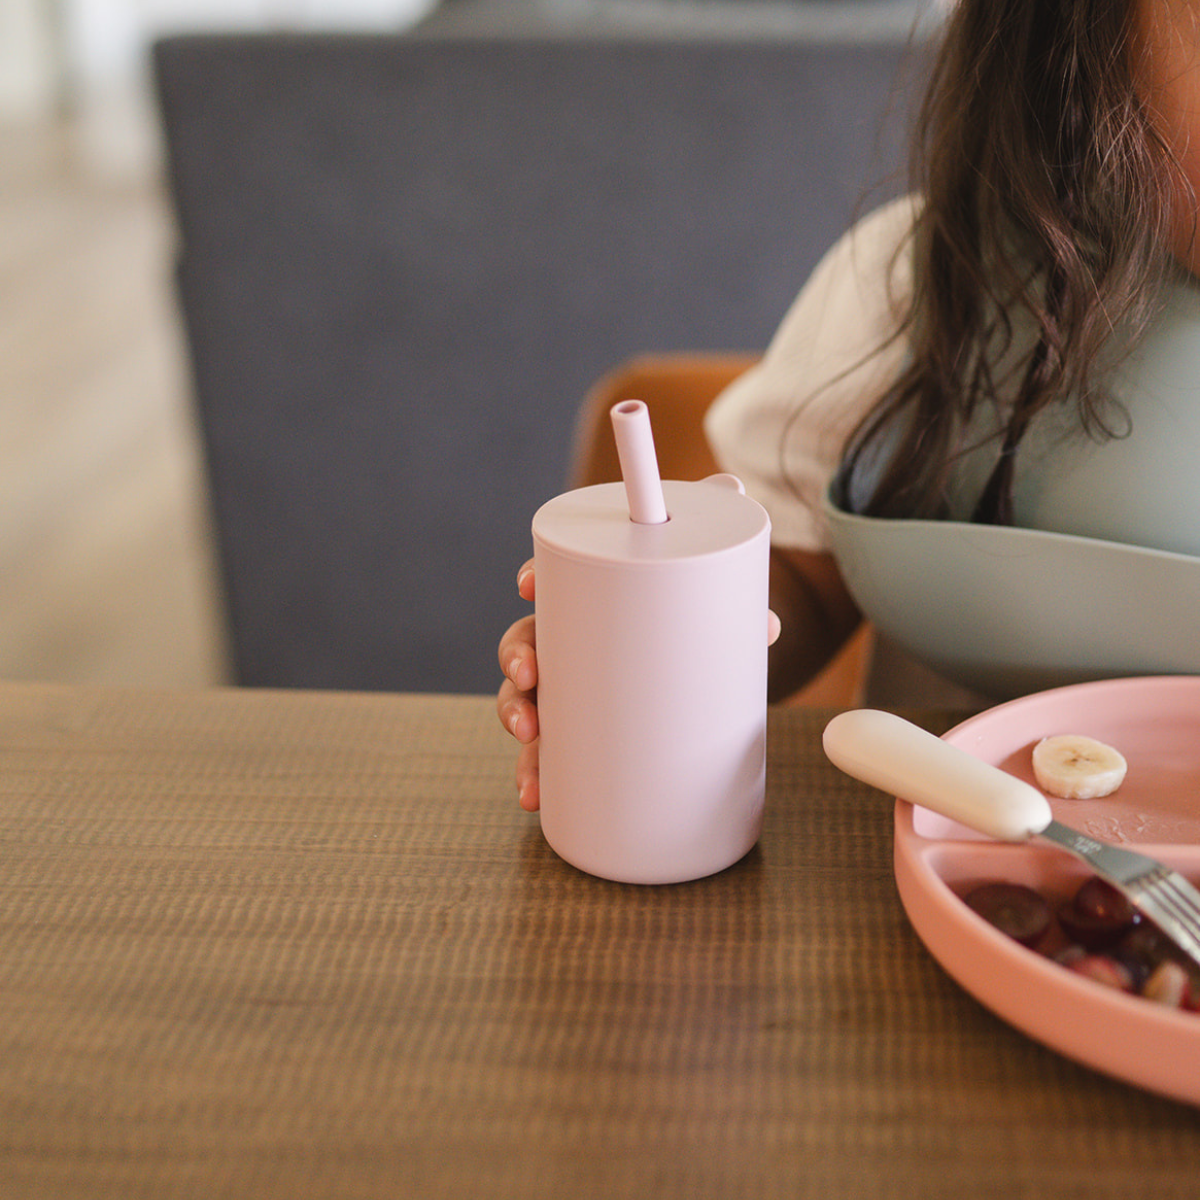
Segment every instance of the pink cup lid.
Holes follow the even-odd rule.
[[[728,552],[769,533],[770,523],[766,511],[755,501],[744,495],[737,480],[725,474],[694,482],[666,481],[662,485],[669,520],[652,526],[632,521],[623,484],[603,484],[567,492],[545,503],[533,516],[533,538],[559,554],[600,562],[641,563],[678,562]]]

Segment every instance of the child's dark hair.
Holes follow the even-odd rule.
[[[1130,346],[1150,319],[1169,258],[1172,197],[1181,185],[1181,175],[1136,85],[1141,42],[1134,0],[959,0],[948,21],[919,120],[914,143],[914,188],[925,201],[913,233],[914,299],[902,332],[913,350],[906,369],[876,407],[852,445],[848,471],[885,436],[894,450],[864,512],[879,516],[937,517],[943,515],[946,480],[970,420],[984,405],[1000,405],[996,468],[977,506],[976,521],[1010,522],[1013,459],[1033,416],[1055,402],[1076,404],[1081,430],[1098,439],[1115,435],[1123,414],[1109,406],[1093,372],[1119,329]],[[1014,315],[1035,330],[1028,347],[1014,340]]]

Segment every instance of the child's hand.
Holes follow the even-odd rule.
[[[497,701],[497,711],[503,725],[522,745],[518,758],[516,776],[520,805],[528,811],[534,811],[539,807],[537,746],[538,724],[535,696],[537,677],[534,616],[530,615],[515,622],[505,633],[500,641],[498,654],[500,666],[506,677],[499,690]],[[534,571],[531,559],[521,567],[518,576],[518,590],[523,599],[534,600]]]

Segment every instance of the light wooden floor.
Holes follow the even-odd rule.
[[[189,409],[186,362],[171,291],[173,240],[170,218],[154,169],[111,175],[96,168],[66,127],[0,125],[0,678],[200,686],[225,679],[225,657],[196,434]]]

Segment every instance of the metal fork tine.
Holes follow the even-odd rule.
[[[1163,878],[1152,885],[1154,893],[1165,906],[1169,903],[1176,920],[1187,927],[1194,937],[1200,942],[1200,897],[1188,894],[1191,889],[1181,886],[1181,881],[1172,875],[1168,874]]]
[[[1161,931],[1200,966],[1200,893],[1184,878],[1161,863],[1131,850],[1098,841],[1053,820],[1040,834],[1085,861],[1100,875],[1119,888],[1160,927]]]
[[[1159,883],[1153,886],[1139,890],[1142,897],[1156,905],[1170,919],[1186,927],[1195,935],[1200,929],[1196,924],[1194,914],[1180,906],[1176,897],[1167,886]]]
[[[1138,907],[1158,925],[1162,932],[1195,961],[1200,962],[1200,929],[1191,921],[1180,920],[1175,911],[1165,905],[1158,888],[1151,888],[1141,892],[1137,900]]]

